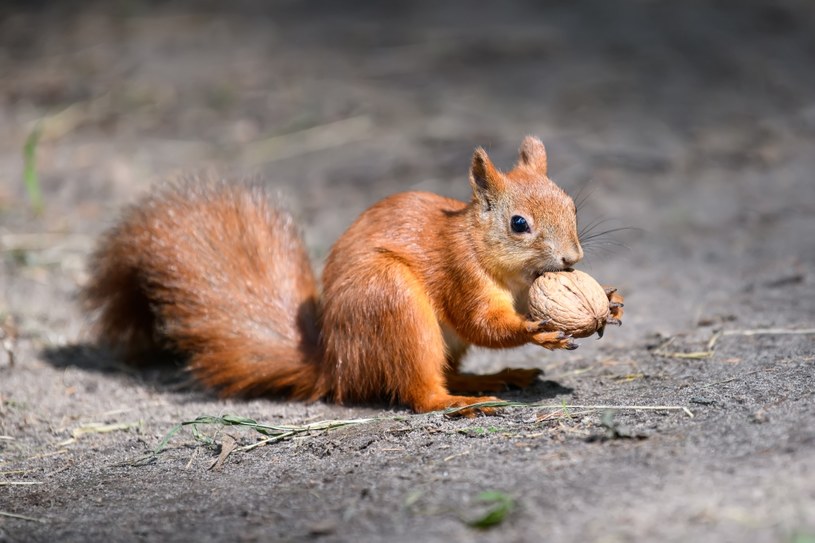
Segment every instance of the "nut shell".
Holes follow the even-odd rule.
[[[604,328],[609,317],[609,299],[604,289],[588,274],[575,270],[557,272],[546,272],[536,279],[530,288],[529,295],[529,315],[536,320],[550,320],[549,328],[571,334],[574,338],[587,337]]]

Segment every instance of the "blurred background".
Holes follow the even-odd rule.
[[[281,192],[300,218],[317,267],[335,238],[362,210],[385,195],[404,190],[428,190],[467,200],[467,172],[472,149],[484,145],[499,167],[510,168],[524,134],[540,135],[548,147],[551,176],[573,194],[589,195],[580,213],[583,227],[599,220],[598,230],[630,226],[640,229],[611,234],[590,245],[584,269],[619,287],[648,311],[629,311],[631,325],[613,336],[624,342],[654,332],[689,323],[710,307],[723,315],[733,294],[773,278],[806,275],[815,257],[815,181],[815,5],[806,1],[678,2],[654,1],[451,2],[129,1],[6,2],[0,9],[0,218],[5,269],[0,312],[42,308],[24,319],[44,333],[76,337],[80,330],[71,305],[52,307],[54,296],[68,300],[84,277],[83,264],[97,234],[114,221],[118,209],[156,185],[183,172],[213,170],[227,176],[257,177]]]

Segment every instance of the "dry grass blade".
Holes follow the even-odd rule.
[[[704,359],[711,358],[715,353],[715,348],[717,343],[722,336],[744,336],[749,337],[763,335],[815,335],[815,328],[767,328],[765,329],[723,330],[714,332],[708,341],[706,346],[706,350],[692,352],[670,351],[666,348],[676,339],[676,335],[670,338],[652,352],[656,355],[667,358],[688,359]]]
[[[469,451],[462,451],[462,452],[450,455],[443,458],[443,462],[448,462],[453,459],[461,457],[469,454]]]
[[[764,370],[754,370],[749,372],[748,372],[741,375],[726,379],[718,381],[705,384],[699,388],[707,388],[724,384],[743,379]]]
[[[3,511],[0,511],[0,516],[10,518],[35,522],[43,523],[46,522],[42,519],[27,516]]]
[[[6,354],[9,367],[15,366],[17,341],[19,336],[19,329],[12,314],[7,314],[0,325],[0,345]],[[14,439],[9,436],[0,436],[0,439]]]
[[[724,335],[737,335],[746,336],[769,335],[815,335],[815,328],[793,329],[795,328],[768,328],[766,329],[756,329],[734,330],[726,330],[721,333]]]
[[[243,452],[249,451],[256,448],[279,441],[283,441],[292,437],[297,433],[294,432],[287,432],[271,437],[260,440],[255,443],[241,447],[239,450]]]
[[[658,348],[652,352],[654,355],[666,358],[687,359],[706,359],[712,357],[715,352],[715,345],[722,333],[721,331],[716,331],[708,341],[706,346],[706,350],[702,351],[689,352],[675,351],[670,351],[667,349],[673,342],[676,338],[676,336],[671,337]]]
[[[0,233],[0,250],[7,251],[41,251],[49,249],[58,248],[68,250],[80,250],[84,251],[93,244],[93,238],[87,235],[55,232],[13,233]]]
[[[17,460],[0,461],[0,465],[3,465],[13,463],[27,462],[44,458],[46,458],[65,454],[69,451],[63,448],[55,451],[48,452],[36,454],[28,457]]]
[[[369,116],[361,115],[332,122],[295,132],[276,136],[250,143],[244,147],[244,159],[248,164],[258,165],[311,152],[327,149],[349,143],[361,141],[371,137],[373,124]]]
[[[11,475],[19,475],[29,473],[34,471],[36,470],[30,469],[17,469],[19,470],[0,471],[0,477]]]
[[[707,351],[685,352],[659,352],[655,351],[655,354],[667,358],[685,359],[694,360],[698,360],[710,358],[714,353],[714,351]]]
[[[57,444],[60,447],[65,447],[74,443],[83,436],[91,434],[110,433],[110,432],[126,430],[141,427],[142,421],[128,422],[107,424],[99,423],[89,423],[73,429],[71,433],[72,437]]]
[[[197,425],[239,426],[249,428],[268,437],[255,443],[240,447],[234,447],[236,451],[245,452],[264,445],[293,438],[305,434],[319,434],[341,427],[361,425],[390,420],[404,420],[405,416],[392,416],[339,420],[327,420],[301,425],[271,425],[263,424],[249,418],[232,415],[218,416],[200,416],[195,419],[181,422],[174,425],[150,453],[144,456],[125,463],[129,465],[143,465],[152,463],[167,446],[172,438],[185,426],[192,426],[194,435],[198,435]],[[681,411],[692,418],[693,414],[687,407],[681,406],[653,405],[571,405],[567,404],[549,405],[534,403],[499,401],[491,401],[445,410],[418,416],[425,417],[439,415],[448,416],[466,409],[486,407],[511,408],[516,407],[557,410],[565,412],[569,409],[583,409],[588,411],[601,410],[636,410]]]
[[[225,434],[222,440],[221,449],[218,458],[210,465],[209,469],[212,471],[221,471],[226,460],[231,453],[237,449],[237,441],[232,436]]]
[[[96,423],[91,423],[75,428],[72,432],[72,436],[75,440],[84,435],[102,433],[106,433],[139,427],[142,423],[139,421],[134,421],[132,422],[114,423],[110,424]]]
[[[452,408],[444,411],[443,414],[455,414],[463,410],[467,409],[487,407],[502,408],[522,407],[526,408],[537,409],[565,410],[570,409],[605,410],[631,410],[636,411],[646,410],[669,411],[681,411],[691,418],[695,415],[686,407],[682,406],[660,405],[588,405],[566,404],[547,404],[516,402],[492,401],[490,402],[483,402],[467,406]]]
[[[131,465],[141,465],[152,462],[167,446],[172,437],[180,431],[184,426],[191,426],[195,434],[198,425],[214,425],[247,427],[269,437],[254,444],[237,448],[240,451],[247,451],[268,443],[288,439],[300,434],[316,432],[324,432],[345,426],[365,424],[386,419],[384,418],[371,418],[340,420],[328,420],[300,426],[294,425],[266,425],[249,418],[232,415],[225,415],[221,417],[209,416],[200,416],[195,419],[178,423],[168,432],[150,454],[130,462]]]

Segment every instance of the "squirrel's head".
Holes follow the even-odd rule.
[[[477,242],[485,264],[496,274],[508,282],[529,284],[543,272],[568,269],[582,258],[583,252],[578,237],[575,205],[571,197],[547,177],[547,160],[545,147],[539,139],[527,135],[520,148],[518,162],[511,171],[504,173],[496,169],[483,149],[479,147],[474,154],[469,178],[473,189],[472,214],[478,225],[477,232],[482,232]]]

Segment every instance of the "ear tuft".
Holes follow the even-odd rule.
[[[489,187],[489,175],[487,171],[490,160],[486,152],[483,148],[479,147],[475,150],[472,160],[471,169],[471,181],[474,186],[473,188],[483,191],[487,190]]]
[[[471,164],[470,179],[474,194],[476,198],[486,204],[490,201],[489,196],[495,195],[504,190],[504,182],[500,172],[497,171],[483,148],[480,147],[475,150]]]
[[[524,138],[519,151],[519,158],[518,165],[533,168],[545,176],[547,172],[547,157],[545,147],[541,140],[531,135]]]

